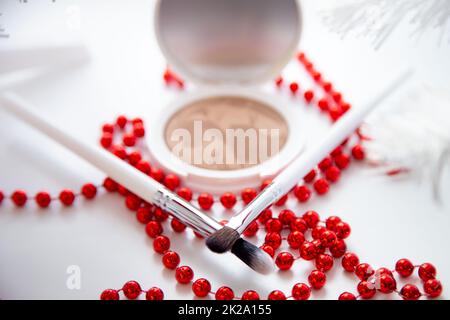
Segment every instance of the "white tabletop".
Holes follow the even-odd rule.
[[[72,66],[16,86],[15,90],[39,107],[43,115],[79,137],[96,144],[102,123],[111,121],[119,114],[149,118],[156,116],[179,92],[165,88],[161,78],[166,63],[156,43],[152,27],[153,1],[36,1],[23,2],[11,0],[0,3],[0,24],[7,36],[0,38],[0,48],[12,49],[25,45],[83,41],[89,51],[90,57],[87,63]],[[121,197],[102,193],[92,202],[78,200],[72,208],[62,208],[57,203],[47,210],[40,210],[32,203],[21,209],[16,209],[6,200],[0,207],[0,299],[63,299],[97,299],[104,288],[120,288],[128,280],[136,280],[145,287],[160,286],[168,299],[189,299],[193,297],[190,287],[176,284],[173,272],[164,269],[143,227],[125,207]],[[399,258],[407,257],[417,264],[430,261],[437,267],[438,277],[446,288],[450,283],[450,261],[446,255],[450,242],[448,228],[450,224],[450,177],[448,169],[442,180],[443,204],[438,204],[433,200],[430,183],[413,179],[395,180],[375,173],[363,165],[356,165],[344,173],[340,182],[323,198],[316,197],[306,205],[298,206],[293,201],[288,204],[299,213],[313,208],[323,216],[339,215],[352,226],[352,233],[347,242],[348,248],[374,267],[392,267]],[[405,26],[398,29],[379,51],[375,51],[367,40],[350,38],[342,40],[323,25],[320,17],[321,1],[303,1],[305,24],[300,46],[327,78],[335,84],[355,107],[383,81],[397,65],[406,61],[417,68],[420,77],[430,83],[448,89],[450,70],[450,44],[437,44],[438,31],[430,33],[418,40],[409,38],[410,29]],[[7,193],[20,187],[33,194],[43,188],[53,193],[64,188],[78,189],[85,181],[100,183],[104,175],[0,109],[0,189]],[[172,248],[182,254],[182,263],[192,266],[197,277],[206,277],[213,283],[213,290],[222,285],[231,286],[238,295],[247,289],[255,289],[265,296],[272,290],[279,289],[288,294],[294,282],[307,282],[307,273],[314,268],[311,263],[299,260],[291,271],[264,276],[256,274],[228,255],[212,255],[200,240],[193,239],[190,233],[172,236]],[[357,280],[339,267],[328,273],[327,287],[311,296],[318,299],[334,299],[343,291],[356,292]],[[81,271],[81,289],[71,289],[66,286],[69,266],[78,266]],[[311,142],[316,138],[315,128],[326,129],[329,124],[316,116],[304,130]],[[284,73],[288,79],[296,79],[301,69],[293,62]],[[282,95],[288,108],[302,103]],[[230,217],[217,207],[213,215],[222,218]]]

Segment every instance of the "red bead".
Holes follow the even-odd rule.
[[[319,239],[321,237],[322,233],[326,231],[327,230],[324,226],[318,225],[316,225],[312,230],[311,235],[313,239]]]
[[[314,96],[314,92],[312,90],[308,90],[304,92],[304,98],[307,103],[309,103],[313,100]]]
[[[325,248],[329,248],[330,247],[335,243],[337,239],[336,235],[333,231],[329,230],[325,230],[320,236],[320,241]]]
[[[343,148],[340,144],[340,146],[337,146],[330,154],[333,158],[341,154],[342,154],[343,150]]]
[[[128,156],[128,161],[131,165],[135,166],[142,160],[142,156],[140,152],[138,151],[132,151]]]
[[[405,284],[400,291],[400,294],[404,300],[417,300],[420,298],[421,294],[418,288],[414,285],[410,284]]]
[[[421,264],[418,270],[418,274],[421,280],[426,281],[430,279],[434,279],[436,276],[436,269],[432,264],[428,263],[425,263]]]
[[[377,283],[379,284],[379,288],[378,288],[380,292],[387,294],[391,293],[396,290],[396,283],[395,279],[391,276],[387,274],[381,274],[377,279]]]
[[[136,125],[140,125],[138,124],[143,125],[144,123],[144,121],[140,118],[138,117],[133,119],[132,118],[131,122],[133,126]]]
[[[256,196],[257,195],[257,191],[255,189],[251,188],[246,188],[241,192],[241,196],[244,203],[247,204],[251,202]]]
[[[163,229],[160,223],[156,221],[151,221],[146,225],[146,229],[145,230],[148,236],[152,238],[155,238],[160,235],[163,231]]]
[[[334,261],[332,256],[331,256],[327,254],[319,254],[316,258],[315,263],[316,267],[319,271],[326,272],[330,270],[333,266]]]
[[[91,183],[86,183],[88,184],[83,185],[81,189],[81,194],[87,199],[92,199],[96,196],[97,192],[97,187]]]
[[[290,247],[294,249],[299,249],[302,244],[304,243],[305,239],[305,238],[302,232],[298,231],[293,231],[291,232],[290,232],[287,238],[287,241]]]
[[[137,169],[142,172],[148,175],[149,174],[151,173],[151,168],[152,170],[150,163],[146,161],[141,159],[135,165],[136,169]]]
[[[327,218],[325,222],[326,223],[326,227],[330,230],[335,231],[336,224],[342,221],[341,220],[339,217],[335,216],[331,216]]]
[[[348,103],[341,103],[340,105],[343,113],[345,113],[349,110],[351,109],[351,105]]]
[[[329,110],[328,111],[330,117],[333,122],[337,121],[343,114],[341,107],[339,106],[333,105],[335,106],[330,106]]]
[[[229,209],[233,208],[237,201],[236,197],[233,193],[229,192],[226,192],[220,196],[220,201],[224,208]]]
[[[182,187],[178,189],[177,194],[185,200],[189,202],[192,200],[193,195],[192,190],[186,187]]]
[[[376,293],[376,289],[374,285],[370,282],[366,281],[362,281],[358,283],[357,290],[362,299],[369,299],[373,297]]]
[[[162,222],[168,219],[169,216],[167,212],[158,207],[156,207],[153,212],[153,215],[156,221]]]
[[[174,191],[180,184],[180,179],[174,174],[167,174],[164,179],[164,184],[169,190]]]
[[[336,224],[335,229],[336,236],[340,239],[344,239],[348,237],[350,235],[351,231],[351,230],[350,226],[346,223],[341,221]]]
[[[142,291],[140,286],[138,282],[134,281],[128,281],[123,287],[122,289],[124,293],[125,297],[126,297],[129,299],[136,299],[140,295]]]
[[[333,162],[331,158],[329,157],[325,157],[318,165],[319,169],[323,172],[324,172],[329,168],[332,166]]]
[[[117,188],[118,193],[123,196],[125,197],[131,193],[123,186],[119,184]]]
[[[176,252],[172,251],[168,251],[166,252],[165,252],[162,258],[162,262],[166,268],[170,269],[174,269],[178,266],[180,262],[180,258],[178,254]]]
[[[353,146],[352,150],[351,150],[353,158],[357,160],[363,160],[365,157],[365,153],[363,147],[361,145],[357,144],[358,145]]]
[[[118,187],[118,185],[115,181],[110,178],[105,178],[104,183],[103,181],[103,186],[106,190],[110,192],[114,192],[117,191]]]
[[[113,154],[117,157],[123,160],[125,160],[127,157],[127,153],[125,149],[125,148],[120,145],[113,145],[110,150],[112,154]]]
[[[159,182],[162,182],[164,178],[164,172],[159,168],[151,167],[150,174],[151,177],[155,180]]]
[[[299,87],[298,83],[294,82],[292,82],[291,84],[290,82],[289,88],[292,94],[296,94],[299,89]]]
[[[339,297],[338,299],[341,300],[356,300],[356,299],[355,295],[349,292],[343,292]]]
[[[161,235],[157,237],[156,237],[153,242],[153,247],[156,253],[161,253],[161,254],[167,251],[170,247],[170,240],[168,237]]]
[[[323,98],[318,101],[318,107],[323,111],[327,111],[329,107],[329,104],[326,98]]]
[[[100,299],[103,300],[119,300],[119,294],[117,290],[113,289],[105,289],[101,294]]]
[[[64,206],[68,206],[72,205],[75,199],[75,195],[74,195],[73,191],[72,191],[68,189],[65,189],[61,191],[59,195],[59,199]]]
[[[259,229],[259,226],[257,222],[256,221],[252,221],[249,225],[245,230],[244,233],[243,231],[244,236],[249,237],[255,236]]]
[[[313,72],[312,75],[313,78],[315,82],[320,82],[322,78],[322,77],[321,73],[316,71],[317,72]]]
[[[343,257],[341,262],[343,267],[345,271],[349,272],[353,272],[355,271],[355,267],[359,264],[359,259],[357,255],[353,253],[346,253]]]
[[[141,207],[142,201],[139,197],[133,194],[128,194],[125,199],[125,203],[127,208],[132,211],[136,211]]]
[[[192,286],[192,290],[197,297],[206,297],[209,293],[211,290],[211,286],[210,282],[207,279],[201,278],[195,281]]]
[[[281,87],[281,86],[283,83],[283,78],[280,76],[275,79],[275,83],[277,87]]]
[[[277,255],[275,262],[277,266],[280,270],[288,270],[292,267],[294,260],[294,258],[292,254],[288,252],[282,252]]]
[[[395,266],[395,270],[403,277],[408,277],[412,274],[414,270],[414,266],[411,261],[410,261],[407,259],[402,259],[398,260]]]
[[[365,263],[359,263],[355,268],[355,273],[358,278],[362,280],[366,280],[373,275],[374,275],[375,271],[373,269],[369,264]]]
[[[350,159],[346,154],[342,153],[334,157],[334,161],[337,167],[342,170],[346,169],[349,165],[350,163]]]
[[[181,284],[186,284],[190,282],[193,278],[194,277],[194,273],[192,269],[188,266],[181,266],[176,269],[175,274],[176,280]]]
[[[164,296],[164,295],[163,291],[160,288],[156,287],[151,287],[146,293],[146,300],[163,300]]]
[[[281,244],[282,239],[280,234],[275,232],[269,232],[265,237],[265,244],[270,246],[271,247],[275,250],[279,248]]]
[[[342,94],[338,92],[334,92],[332,93],[332,97],[334,101],[334,102],[339,103],[342,101]]]
[[[0,193],[0,206],[3,201],[4,197],[4,194],[1,190]]]
[[[118,116],[116,120],[116,124],[122,129],[125,127],[128,121],[126,117],[122,115],[121,115],[119,116]]]
[[[308,300],[311,294],[311,290],[309,286],[303,283],[298,283],[294,285],[292,289],[292,297],[296,300]]]
[[[382,267],[382,268],[377,269],[375,273],[376,275],[380,276],[384,274],[389,276],[393,277],[393,275],[392,271],[387,268]]]
[[[320,218],[317,212],[311,210],[306,212],[305,212],[302,217],[304,221],[305,221],[309,228],[312,228],[316,226],[320,220]]]
[[[49,205],[51,201],[51,198],[49,193],[47,192],[40,192],[36,194],[35,199],[35,200],[39,207],[43,208],[47,208]]]
[[[260,300],[260,296],[259,295],[256,291],[252,290],[249,290],[244,292],[241,298],[241,300]]]
[[[273,290],[268,296],[268,300],[286,300],[286,296],[285,295],[282,291],[278,290]]]
[[[101,137],[100,139],[100,143],[102,147],[106,149],[110,147],[111,147],[113,140],[113,135],[111,133],[105,132],[104,132]]]
[[[317,270],[313,270],[308,277],[309,284],[310,284],[312,288],[316,289],[320,289],[325,285],[326,281],[326,276],[324,272]]]
[[[198,203],[201,208],[205,210],[209,210],[212,206],[214,202],[213,196],[211,194],[207,193],[201,193],[198,197]]]
[[[329,184],[326,179],[321,178],[317,180],[316,180],[313,185],[316,192],[320,195],[326,194],[328,192],[329,188]]]
[[[286,209],[280,212],[278,218],[280,222],[284,225],[289,225],[292,221],[296,219],[295,213],[290,210]]]
[[[322,244],[320,239],[314,239],[314,240],[310,242],[315,246],[316,251],[316,255],[319,254],[324,254],[326,249]]]
[[[171,222],[171,226],[174,231],[179,233],[184,231],[186,228],[186,224],[185,226],[182,222],[175,218],[173,218]]]
[[[317,174],[315,169],[313,169],[302,179],[307,183],[311,182],[315,179],[316,175]]]
[[[112,124],[107,124],[109,123],[105,124],[102,127],[102,132],[113,133],[114,131],[114,125]]]
[[[268,254],[269,254],[273,259],[275,251],[274,248],[269,245],[265,245],[267,244],[263,245],[262,244],[261,249],[264,251]]]
[[[23,207],[26,203],[28,198],[26,193],[22,190],[17,190],[15,191],[14,191],[11,197],[12,200],[14,204],[18,207]]]
[[[223,286],[216,290],[215,296],[216,300],[232,300],[234,297],[234,293],[232,289],[228,287],[224,286]]]
[[[314,259],[317,253],[316,248],[316,247],[313,243],[306,241],[301,245],[300,250],[300,255],[302,259],[306,260],[310,260]]]
[[[294,194],[298,200],[298,201],[302,203],[306,202],[310,199],[311,195],[311,191],[310,190],[307,186],[303,185],[301,186],[296,186],[294,190]]]
[[[283,225],[279,219],[273,218],[271,219],[269,219],[265,224],[265,225],[267,232],[276,232],[278,233],[282,231]]]
[[[300,218],[297,218],[291,222],[289,226],[291,231],[299,231],[303,233],[308,229],[308,226],[304,219]]]
[[[143,125],[141,124],[134,124],[133,127],[133,135],[136,137],[141,138],[145,136],[145,129]]]
[[[152,214],[151,209],[151,207],[146,206],[138,209],[136,213],[136,217],[139,222],[143,224],[146,224],[151,221]]]
[[[272,183],[272,179],[266,179],[261,183],[260,187],[260,191],[264,190],[264,189]]]
[[[283,196],[275,202],[275,206],[280,207],[280,206],[284,206],[288,199],[288,194],[286,194]]]
[[[326,170],[325,175],[327,179],[331,182],[336,182],[339,180],[340,176],[340,170],[338,167],[334,166],[331,166],[327,169]]]
[[[270,209],[266,209],[261,212],[261,213],[258,217],[258,221],[263,224],[265,224],[268,220],[272,218],[272,211]]]
[[[334,258],[338,258],[342,257],[345,253],[347,248],[345,241],[341,239],[337,239],[335,243],[330,247],[329,248],[330,253],[331,253]]]
[[[442,291],[442,287],[441,282],[436,279],[428,279],[424,284],[424,290],[427,295],[432,298],[435,298],[441,295]]]
[[[324,82],[323,87],[324,91],[328,93],[329,92],[331,92],[333,87],[331,83],[329,82]]]

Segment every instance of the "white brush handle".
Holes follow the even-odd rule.
[[[408,69],[397,76],[381,90],[379,95],[361,107],[353,108],[338,120],[321,142],[308,150],[286,168],[245,208],[237,215],[231,218],[227,226],[234,229],[241,234],[248,226],[263,210],[278,200],[285,194],[289,192],[298,182],[302,178],[323,159],[328,155],[358,128],[369,113],[393,92],[399,85],[403,83],[412,75],[412,71]]]
[[[70,150],[90,163],[105,173],[110,177],[143,199],[160,207],[168,211],[174,216],[193,229],[204,236],[208,236],[212,233],[221,228],[220,224],[180,197],[173,193],[162,185],[130,165],[105,150],[95,146],[88,144],[77,139],[45,120],[33,111],[34,107],[30,105],[23,99],[14,93],[9,92],[0,95],[0,106],[12,113],[36,129]]]

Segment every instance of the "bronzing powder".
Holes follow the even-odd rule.
[[[196,101],[187,105],[173,114],[167,122],[164,132],[166,144],[173,154],[184,161],[196,167],[214,170],[233,170],[247,168],[257,165],[269,159],[279,153],[285,144],[289,133],[289,129],[286,121],[280,113],[262,102],[242,97],[228,96],[224,97],[214,97]]]

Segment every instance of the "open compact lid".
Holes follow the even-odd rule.
[[[301,13],[299,4],[297,0],[158,0],[156,5],[155,18],[155,27],[158,43],[169,64],[174,71],[194,82],[212,84],[261,83],[276,77],[293,56],[297,48],[301,30]]]

